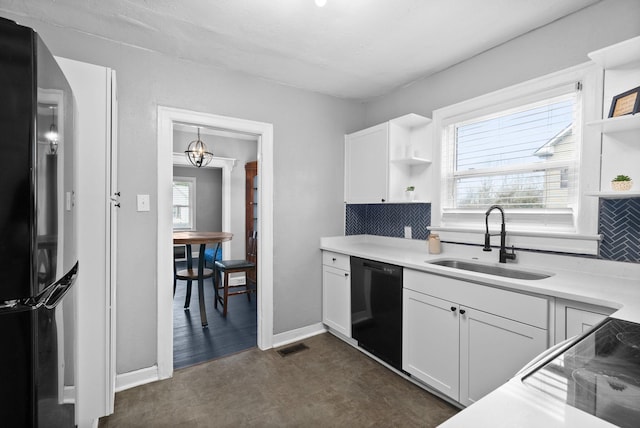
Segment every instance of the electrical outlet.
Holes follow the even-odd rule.
[[[405,238],[410,239],[412,238],[412,230],[411,226],[405,226],[404,228],[404,232]]]

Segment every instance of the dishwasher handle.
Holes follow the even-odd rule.
[[[398,266],[381,263],[370,262],[365,260],[362,264],[363,269],[371,270],[384,275],[391,276],[402,276],[402,268]]]

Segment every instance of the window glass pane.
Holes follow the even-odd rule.
[[[576,119],[577,93],[571,93],[491,115],[453,124],[451,168],[452,191],[449,206],[456,208],[483,208],[493,204],[514,208],[565,208],[573,206],[576,191],[578,140],[575,129],[579,129]]]
[[[488,206],[495,204],[508,208],[565,208],[569,206],[570,192],[566,185],[569,173],[567,168],[557,168],[531,172],[460,178],[456,180],[456,208],[472,208]]]
[[[554,143],[554,139],[571,134],[571,126],[573,122],[574,99],[567,99],[532,108],[528,107],[522,110],[462,125],[456,126],[457,140],[456,144],[457,158],[456,170],[460,171],[544,161],[552,157],[548,153]]]
[[[193,203],[193,186],[194,182],[190,181],[173,181],[173,229],[193,229],[193,211],[192,207]]]

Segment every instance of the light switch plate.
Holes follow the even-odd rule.
[[[140,212],[146,211],[150,211],[150,199],[149,195],[145,194],[138,194],[137,197],[137,211]]]

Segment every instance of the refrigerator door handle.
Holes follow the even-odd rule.
[[[51,293],[49,293],[47,297],[36,306],[44,306],[48,309],[54,309],[58,303],[62,300],[73,284],[77,276],[78,268],[78,263],[76,263],[72,269],[62,278],[57,282]]]

